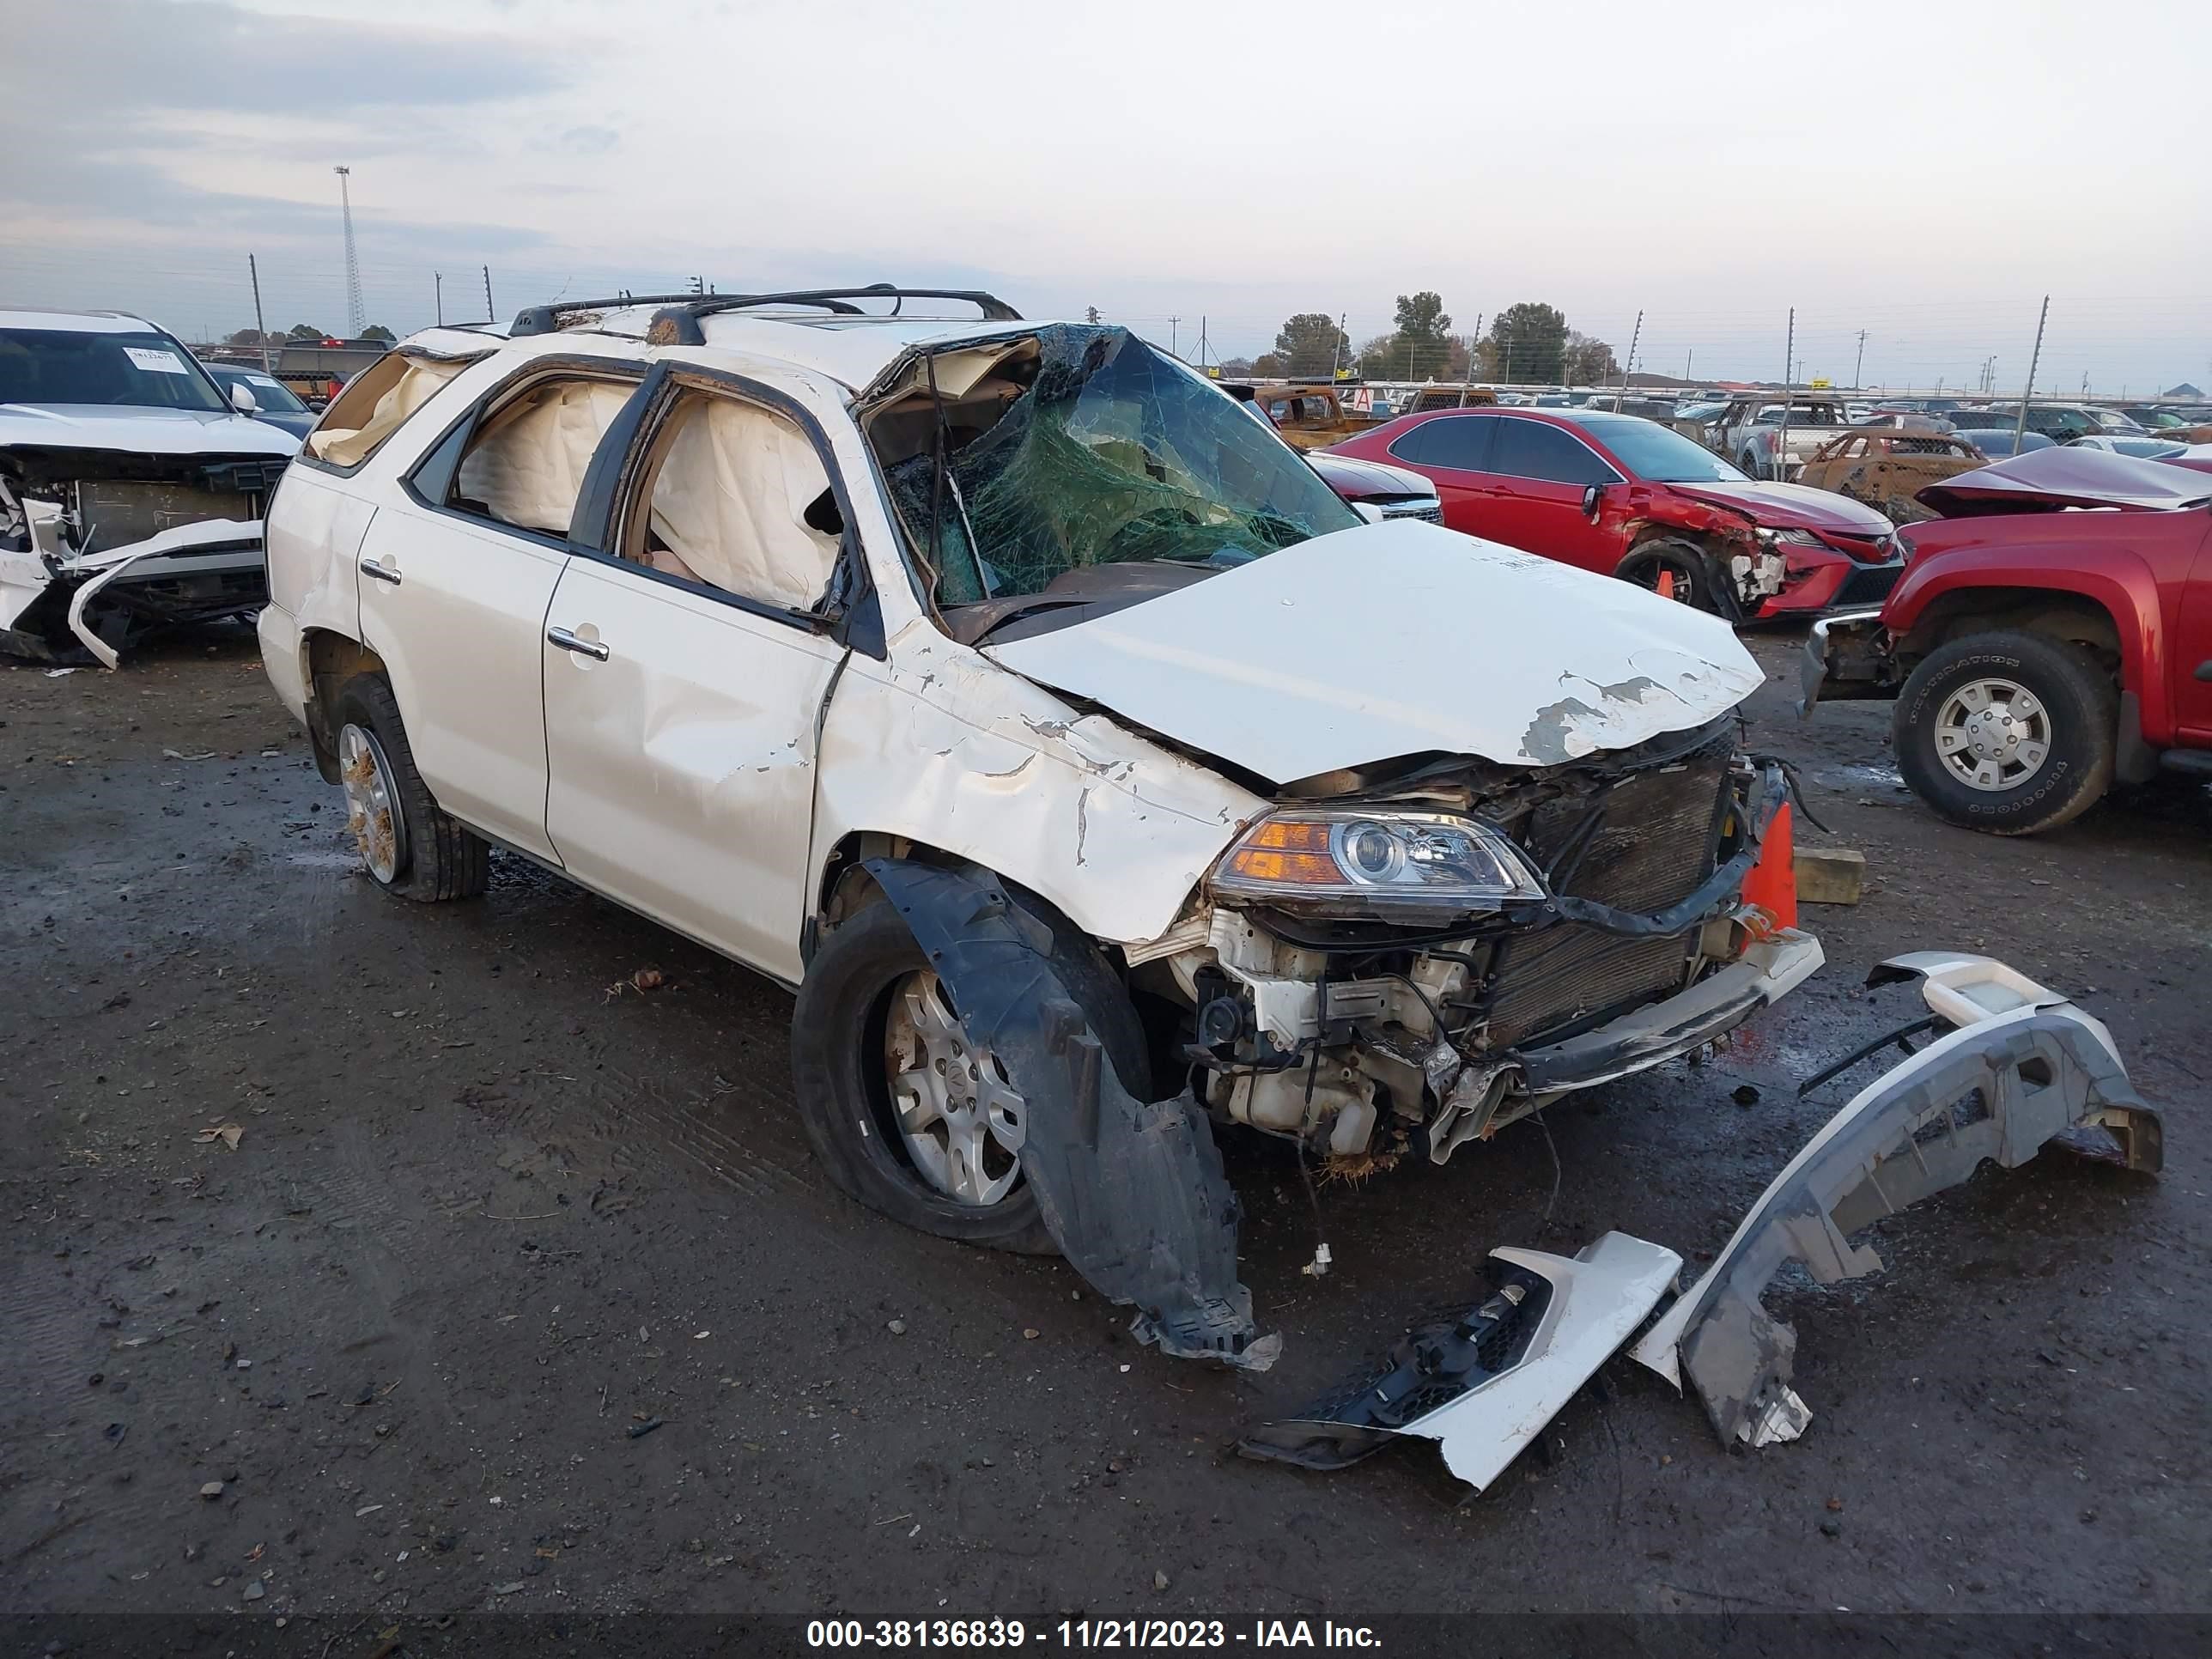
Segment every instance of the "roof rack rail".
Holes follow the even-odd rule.
[[[510,333],[516,337],[556,332],[562,313],[649,306],[659,307],[649,331],[656,337],[665,335],[668,344],[704,345],[699,319],[723,312],[775,305],[812,307],[845,316],[866,314],[852,301],[861,299],[950,299],[977,306],[985,319],[996,321],[1020,321],[1020,313],[992,294],[978,290],[902,288],[887,283],[864,287],[731,295],[626,295],[607,299],[570,301],[527,307],[518,313]]]

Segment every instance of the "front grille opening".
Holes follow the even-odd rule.
[[[1651,911],[1679,902],[1710,876],[1718,862],[1721,825],[1729,805],[1728,772],[1733,739],[1723,736],[1678,763],[1626,777],[1596,799],[1605,815],[1561,890],[1633,911]],[[1695,934],[1644,939],[1625,939],[1588,926],[1566,924],[1505,943],[1489,1014],[1489,1042],[1494,1048],[1565,1038],[1633,1007],[1670,995],[1683,983],[1691,963]],[[1523,835],[1524,843],[1548,866],[1568,843],[1594,804],[1587,797],[1539,807]]]

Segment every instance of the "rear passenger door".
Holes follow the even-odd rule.
[[[571,874],[624,903],[791,984],[799,980],[819,714],[843,655],[828,600],[847,554],[845,501],[815,417],[799,404],[763,385],[673,366],[650,400],[597,550],[586,547],[582,526],[547,617],[543,645],[550,836]]]
[[[1492,510],[1495,504],[1496,483],[1486,471],[1492,436],[1499,421],[1492,414],[1440,413],[1413,426],[1391,443],[1387,453],[1392,460],[1419,471],[1436,485],[1446,527],[1470,535],[1499,540]]]
[[[1536,419],[1500,416],[1488,464],[1496,495],[1490,516],[1498,527],[1492,534],[1508,545],[1610,575],[1621,557],[1618,528],[1594,521],[1583,507],[1589,485],[1612,486],[1624,482],[1622,476],[1577,435],[1565,428]]]
[[[636,391],[644,366],[610,362],[604,368],[535,366],[495,386],[443,433],[403,479],[404,503],[385,506],[372,523],[357,556],[362,640],[383,659],[417,768],[444,810],[494,837],[544,859],[556,856],[544,830],[547,781],[542,665],[544,616],[565,562],[568,525],[585,473],[604,434]]]

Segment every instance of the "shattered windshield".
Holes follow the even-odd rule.
[[[956,605],[1040,592],[1067,574],[1098,565],[1168,563],[1219,570],[1361,521],[1281,440],[1232,401],[1121,328],[1066,325],[1042,329],[1019,374],[1034,376],[987,428],[960,445],[956,422],[946,421],[948,462],[939,487],[935,441],[885,469],[902,515],[937,573],[939,604]]]
[[[0,329],[0,404],[120,405],[229,412],[229,406],[185,350],[168,337],[155,333]]]

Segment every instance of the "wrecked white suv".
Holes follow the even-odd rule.
[[[252,612],[265,597],[261,532],[264,505],[299,440],[247,414],[178,340],[140,317],[109,312],[80,313],[0,308],[0,651],[44,660],[86,652],[112,668],[131,641],[154,628]]]
[[[1711,1041],[1814,970],[1820,945],[1741,898],[1784,787],[1778,769],[1739,752],[1735,709],[1761,675],[1725,624],[1632,586],[1416,521],[1367,522],[1291,449],[1186,367],[1115,326],[1028,324],[991,297],[873,289],[607,302],[525,312],[510,329],[437,329],[411,337],[336,399],[279,489],[268,523],[270,601],[259,623],[270,678],[308,731],[377,882],[420,900],[479,893],[492,845],[516,852],[796,988],[793,1062],[807,1134],[833,1178],[860,1200],[925,1231],[1008,1249],[1059,1249],[1170,1352],[1262,1364],[1212,1125],[1247,1124],[1347,1170],[1449,1155],[1567,1092],[1647,1068]],[[942,299],[974,301],[981,320],[916,317]]]

